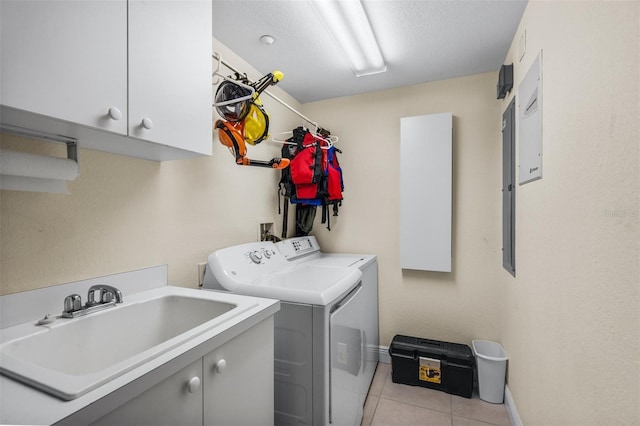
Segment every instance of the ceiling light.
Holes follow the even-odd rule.
[[[386,71],[386,65],[360,0],[311,0],[312,5],[328,30],[342,49],[356,76],[362,76]]]

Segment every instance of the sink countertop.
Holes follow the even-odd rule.
[[[235,337],[253,326],[275,314],[279,309],[279,302],[275,300],[237,295],[229,293],[166,286],[150,290],[148,294],[176,294],[199,297],[205,291],[208,299],[213,296],[220,301],[239,304],[251,304],[251,308],[193,338],[74,400],[65,401],[0,374],[0,424],[11,424],[86,424],[96,420],[116,408],[122,403],[131,399]],[[143,292],[137,295],[135,299],[146,296]]]

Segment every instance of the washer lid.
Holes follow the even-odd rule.
[[[263,297],[273,298],[285,301],[325,306],[334,301],[357,284],[362,275],[360,269],[352,268],[327,267],[308,265],[297,265],[287,270],[273,274],[263,276],[259,279],[245,282],[229,283],[235,293]],[[221,280],[221,285],[227,289],[227,282]]]
[[[319,257],[308,261],[307,264],[317,266],[347,268],[358,267],[370,260],[373,256],[369,255],[347,254],[333,254],[321,253],[323,254]]]

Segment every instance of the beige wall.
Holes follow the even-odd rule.
[[[395,334],[403,334],[468,343],[474,338],[500,339],[500,310],[499,277],[501,273],[501,210],[500,199],[501,177],[499,104],[495,99],[496,72],[344,98],[304,104],[304,113],[330,128],[340,139],[345,186],[343,207],[330,233],[317,222],[314,229],[323,247],[333,251],[376,253],[379,260],[379,283],[381,344],[388,345]],[[453,268],[451,273],[404,271],[400,268],[399,250],[400,118],[441,112],[453,112]]]
[[[640,2],[547,2],[531,1],[527,9],[505,63],[514,63],[516,83],[520,82],[538,53],[543,49],[543,180],[516,187],[516,279],[501,275],[502,341],[509,355],[509,384],[524,424],[567,425],[640,424],[639,319],[639,172],[639,48]],[[519,38],[525,30],[526,34],[526,53],[521,62],[516,52]],[[511,100],[510,95],[500,106],[501,114]]]
[[[397,332],[469,343],[474,337],[501,341],[509,357],[508,382],[521,418],[526,425],[639,424],[639,416],[639,317],[639,140],[639,2],[545,2],[531,1],[505,62],[514,63],[516,87],[504,101],[495,101],[495,73],[303,105],[305,113],[327,124],[343,140],[346,186],[344,210],[332,233],[316,229],[323,246],[336,251],[367,251],[379,254],[381,339],[386,345]],[[454,268],[452,274],[400,271],[398,257],[398,150],[399,117],[452,110],[454,117]],[[501,149],[500,118],[539,50],[543,49],[543,180],[516,187],[516,279],[501,268]],[[516,55],[519,37],[526,30],[527,48],[521,63]]]
[[[213,142],[213,156],[199,159],[159,163],[81,149],[79,154],[81,173],[77,180],[68,184],[71,195],[0,191],[0,294],[6,294],[166,263],[169,267],[169,279],[172,284],[193,287],[197,286],[197,263],[206,261],[208,254],[219,248],[256,239],[258,219],[280,220],[277,215],[277,186],[279,172],[262,168],[237,166],[227,149],[219,143],[215,134]],[[272,118],[271,131],[285,131],[303,123],[299,118],[266,96],[262,96],[263,101]],[[13,149],[64,155],[64,149],[45,143],[18,138],[2,134],[2,145]],[[262,75],[214,39],[214,50],[221,52],[224,58],[254,79]],[[248,150],[250,158],[267,160],[279,154],[279,145],[264,142]],[[298,109],[301,105],[275,86],[272,91]]]
[[[387,344],[396,332],[465,342],[477,337],[502,341],[509,356],[508,382],[523,422],[530,425],[635,424],[640,423],[639,404],[639,226],[638,173],[639,151],[639,2],[531,2],[505,62],[515,64],[516,87],[539,52],[543,48],[543,101],[544,105],[543,180],[516,188],[516,279],[501,269],[500,190],[500,118],[518,87],[502,102],[493,101],[496,75],[478,76],[305,105],[306,114],[328,120],[336,134],[344,138],[345,158],[350,158],[351,175],[346,174],[348,188],[367,188],[366,179],[371,179],[381,195],[376,200],[366,193],[345,191],[345,207],[335,236],[318,230],[323,245],[337,251],[372,251],[380,256],[381,339]],[[452,110],[454,116],[454,269],[452,274],[401,272],[398,260],[398,213],[397,206],[399,117]],[[527,52],[521,63],[516,56],[518,37],[527,30]]]
[[[475,337],[501,341],[509,356],[508,382],[523,422],[528,425],[639,424],[639,375],[639,173],[639,2],[545,2],[531,1],[516,37],[527,30],[527,54],[519,63],[513,46],[504,63],[515,63],[515,83],[520,82],[538,51],[543,48],[543,98],[544,106],[543,179],[517,188],[516,279],[501,268],[501,115],[511,98],[495,101],[496,72],[303,105],[303,112],[340,137],[346,188],[344,205],[330,233],[317,220],[314,232],[328,251],[377,253],[379,257],[381,344],[388,344],[396,332],[468,343]],[[0,192],[1,223],[0,282],[3,294],[168,262],[172,284],[196,286],[196,264],[217,248],[255,239],[257,218],[273,218],[280,229],[275,188],[278,174],[267,170],[236,167],[223,146],[214,140],[214,157],[161,164],[91,151],[81,151],[82,176],[69,186],[72,196]],[[454,168],[453,273],[401,271],[398,256],[399,118],[447,111],[454,114]],[[273,132],[302,124],[298,118],[263,96],[273,120]],[[266,159],[277,154],[278,147],[263,144],[249,151],[252,157]],[[248,65],[218,44],[225,57],[241,67]],[[3,145],[17,142],[3,137]]]

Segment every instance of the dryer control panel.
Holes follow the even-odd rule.
[[[229,247],[218,250],[208,257],[208,266],[218,283],[227,290],[235,291],[239,285],[255,284],[265,281],[271,276],[292,267],[292,260],[301,258],[310,259],[315,255],[320,256],[320,248],[314,236],[308,236],[283,240],[275,244],[269,241],[248,243]]]
[[[248,283],[253,282],[263,277],[277,272],[287,265],[286,259],[280,254],[275,246],[272,242],[254,242],[221,249],[211,254],[208,258],[208,265],[216,280],[227,290],[232,291],[241,283]]]
[[[262,263],[262,262],[267,260],[276,255],[276,251],[272,248],[268,247],[260,247],[249,251],[245,254],[253,263],[258,264]]]
[[[306,236],[302,237],[297,237],[283,240],[277,243],[276,246],[285,259],[292,260],[299,257],[306,256],[313,253],[319,252],[320,250],[319,244],[314,236]]]

